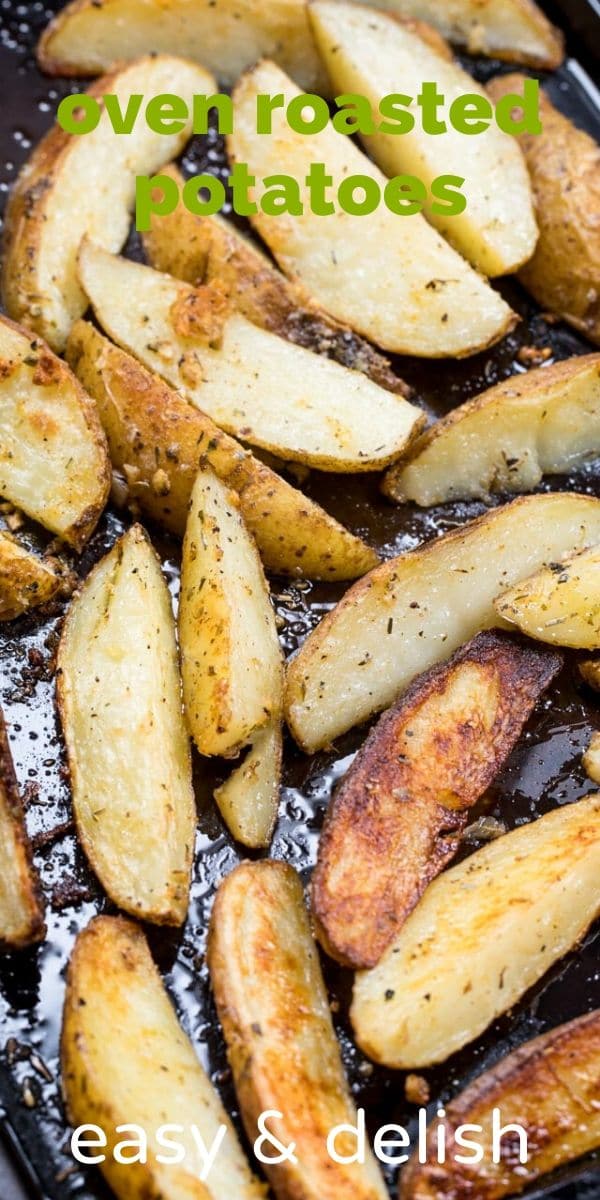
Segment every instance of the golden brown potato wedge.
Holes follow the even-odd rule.
[[[57,594],[63,585],[63,579],[50,560],[45,561],[28,551],[6,532],[0,532],[0,621],[13,619],[47,602]]]
[[[486,497],[495,492],[525,492],[537,486],[544,474],[566,473],[600,453],[600,354],[575,357],[507,379],[455,409],[435,424],[413,445],[408,462],[390,468],[384,479],[383,490],[390,499],[401,501],[408,499],[425,506],[442,503],[456,498]]]
[[[600,501],[579,494],[549,494],[517,499],[424,546],[382,564],[352,588],[314,630],[288,668],[285,714],[294,737],[309,752],[329,744],[339,734],[391,704],[418,673],[441,661],[481,629],[501,624],[492,605],[498,594],[522,578],[570,552],[595,544],[600,540]]]
[[[435,0],[368,0],[374,7],[390,11],[396,15],[421,19],[435,27],[449,40],[473,54],[487,55],[499,59],[552,70],[560,65],[564,56],[562,35],[547,19],[539,7],[531,0]]]
[[[79,276],[101,325],[112,338],[158,374],[227,431],[284,459],[298,461],[326,470],[349,472],[373,470],[398,458],[425,422],[422,411],[363,376],[253,324],[232,309],[220,280],[197,289],[146,266],[110,254],[86,240],[79,254]]]
[[[49,350],[45,343],[5,318],[0,316],[0,494],[77,550],[81,550],[94,528],[107,500],[110,484],[110,466],[105,438],[93,404],[67,366]]]
[[[79,838],[91,865],[112,900],[124,910],[152,922],[178,925],[184,921],[187,910],[196,821],[189,743],[183,716],[176,642],[170,595],[155,553],[141,526],[135,525],[96,566],[70,607],[59,644],[57,681],[58,701],[69,761],[74,811]]]
[[[153,132],[140,113],[129,135],[114,134],[105,108],[95,129],[84,136],[68,134],[56,124],[35,149],[12,190],[7,211],[3,285],[4,304],[9,315],[43,336],[55,350],[63,350],[72,323],[83,314],[87,301],[77,279],[76,256],[82,236],[92,231],[99,244],[113,251],[119,250],[127,238],[134,203],[136,175],[153,173],[178,154],[191,134],[191,117],[181,132],[168,134]],[[124,111],[132,95],[177,94],[191,107],[194,93],[216,92],[214,77],[187,60],[159,54],[138,60],[103,77],[88,90],[91,96],[115,95]]]
[[[100,916],[78,935],[69,965],[61,1041],[62,1086],[71,1126],[97,1125],[105,1137],[101,1170],[118,1200],[149,1200],[150,1196],[168,1200],[260,1200],[266,1189],[253,1177],[234,1130],[217,1093],[196,1057],[192,1044],[181,1027],[140,928],[125,918]],[[120,1163],[115,1156],[116,1147],[132,1135],[131,1124],[144,1130],[148,1161],[136,1161],[126,1150]],[[209,1153],[217,1144],[217,1136],[223,1137],[212,1160],[199,1150],[198,1136]],[[173,1146],[183,1151],[183,1160],[175,1158]]]
[[[600,784],[600,732],[595,732],[592,737],[588,747],[582,759],[584,767],[588,775],[595,783]]]
[[[472,138],[449,125],[443,136],[431,137],[417,121],[413,129],[399,136],[377,133],[361,137],[369,154],[389,177],[407,173],[418,177],[429,191],[423,213],[461,255],[482,273],[493,276],[511,273],[531,257],[538,237],[528,172],[517,142],[492,122],[485,131]],[[350,4],[340,7],[338,0],[315,0],[309,5],[310,22],[330,77],[334,94],[357,94],[369,100],[375,124],[380,121],[379,106],[383,97],[397,92],[399,78],[405,94],[417,96],[424,82],[434,78],[445,101],[444,111],[463,94],[486,96],[484,89],[454,61],[440,61],[439,53],[416,33],[384,12],[374,12],[372,7]],[[444,175],[461,177],[467,205],[463,214],[443,215],[431,189],[435,179]]]
[[[41,38],[37,53],[41,68],[52,75],[95,75],[119,62],[151,52],[178,54],[182,52],[211,70],[226,85],[232,84],[245,69],[264,56],[274,57],[308,91],[322,91],[325,75],[308,26],[305,0],[269,0],[260,4],[252,0],[162,0],[86,0],[73,0],[51,21]]]
[[[244,523],[237,496],[207,468],[199,470],[191,495],[188,520],[183,545],[179,615],[179,634],[184,700],[188,724],[199,751],[206,755],[233,755],[248,742],[254,733],[282,714],[283,662],[269,592],[256,546]]]
[[[426,1162],[419,1162],[414,1154],[401,1173],[400,1200],[443,1200],[452,1195],[467,1195],[476,1200],[496,1200],[521,1193],[533,1181],[600,1146],[600,1108],[598,1104],[598,1079],[600,1075],[600,1010],[595,1010],[524,1044],[483,1073],[449,1103],[441,1123],[445,1130],[446,1160],[442,1166],[437,1160],[437,1120],[429,1132]],[[494,1162],[494,1110],[501,1112],[501,1124],[514,1123],[526,1131],[527,1164],[519,1162],[519,1147],[516,1154],[509,1152],[507,1133]],[[456,1154],[463,1155],[464,1145],[456,1135],[459,1127],[475,1135],[484,1157],[477,1166],[456,1161]]]
[[[316,948],[311,934],[300,878],[291,867],[281,862],[264,860],[240,865],[221,883],[213,909],[209,935],[208,958],[211,978],[245,1128],[252,1142],[256,1138],[259,1115],[271,1109],[282,1114],[281,1120],[270,1119],[268,1125],[286,1145],[295,1144],[297,1161],[264,1167],[278,1200],[383,1200],[388,1193],[370,1152],[363,1164],[341,1165],[328,1154],[327,1137],[338,1125],[356,1122],[356,1112],[344,1074]],[[340,1134],[335,1145],[340,1156],[356,1148],[347,1134]]]
[[[316,352],[324,354],[350,369],[359,370],[387,390],[408,396],[410,389],[393,371],[388,360],[366,341],[332,318],[307,298],[302,288],[286,278],[257,246],[237,230],[233,224],[218,216],[204,217],[193,213],[180,202],[172,213],[161,216],[152,214],[150,231],[143,235],[144,250],[150,265],[194,286],[218,281],[224,285],[235,309],[254,324]],[[173,179],[181,186],[183,179],[177,168],[171,164],[160,173]]]
[[[581,676],[588,685],[595,690],[600,691],[600,658],[596,657],[580,661],[578,665]]]
[[[497,1017],[511,1008],[546,971],[578,943],[600,911],[600,797],[595,795],[553,811],[494,840],[434,880],[376,967],[356,975],[351,1016],[358,1045],[372,1058],[393,1068],[422,1067],[440,1062],[479,1035]]]
[[[45,932],[43,899],[32,861],[31,851],[10,750],[3,713],[0,709],[0,950],[15,950],[43,939]]]
[[[274,720],[256,732],[240,765],[236,766],[230,776],[214,793],[221,814],[230,832],[236,840],[251,848],[267,847],[270,843],[277,818],[280,788],[282,751],[282,733],[280,720]]]
[[[313,162],[325,163],[336,195],[340,183],[349,175],[371,176],[383,190],[388,180],[348,137],[327,126],[322,133],[308,135],[291,131],[282,108],[273,114],[272,136],[256,133],[256,104],[259,93],[284,95],[286,105],[300,93],[292,81],[273,63],[263,62],[242,77],[234,91],[236,123],[227,143],[230,157],[248,164],[251,174],[260,179],[284,170],[299,181],[304,214],[268,216],[261,211],[251,219],[284,272],[305,289],[307,294],[336,318],[387,350],[427,357],[466,356],[495,342],[514,326],[515,316],[497,293],[434,231],[421,214],[398,217],[383,202],[369,215],[354,216],[340,209],[326,218],[313,212],[303,183]]]
[[[550,644],[578,649],[600,650],[600,547],[594,546],[589,549],[550,564],[537,573],[509,589],[495,601],[495,608],[502,619],[517,626],[521,631],[531,637]]]
[[[67,344],[67,359],[96,404],[108,441],[113,466],[126,472],[130,497],[147,515],[181,537],[184,532],[192,486],[201,460],[206,462],[219,478],[239,494],[241,513],[258,546],[266,569],[279,574],[331,580],[353,579],[369,570],[378,560],[377,553],[216,426],[211,419],[183,399],[129,355],[111,343],[90,324],[80,320],[73,328]]]
[[[530,174],[540,235],[534,255],[519,273],[520,280],[541,306],[559,315],[596,344],[600,343],[600,148],[595,140],[556,109],[543,91],[540,95],[540,112],[543,128],[539,135],[520,135],[519,140]],[[493,79],[487,87],[495,100],[522,85],[522,76],[509,75]]]
[[[317,864],[312,879],[312,905],[318,936],[327,951],[342,962],[357,967],[374,967],[430,883],[456,854],[471,808],[488,788],[516,742],[537,701],[561,667],[561,655],[542,653],[494,631],[480,634],[442,666],[437,666],[416,680],[404,697],[380,719],[355,759],[334,796],[320,840]]]

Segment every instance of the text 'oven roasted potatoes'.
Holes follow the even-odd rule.
[[[589,134],[578,128],[564,115],[555,108],[545,93],[540,92],[540,111],[543,131],[536,135],[523,134],[518,138],[530,174],[540,235],[534,255],[519,273],[520,280],[540,305],[559,315],[596,344],[600,344],[600,146]],[[487,87],[494,100],[523,86],[523,77],[518,74],[494,78]]]
[[[17,949],[40,941],[45,935],[44,910],[38,880],[32,863],[31,850],[27,833],[3,715],[0,709],[0,951]]]
[[[399,396],[379,387],[368,378],[259,327],[232,309],[225,289],[219,280],[198,289],[146,266],[110,254],[86,240],[79,254],[79,277],[100,322],[109,335],[229,432],[284,459],[299,461],[328,471],[351,472],[377,469],[398,458],[425,422],[422,411]]]
[[[452,42],[472,53],[551,70],[560,66],[564,56],[562,34],[552,26],[538,5],[531,0],[372,0],[374,7],[387,10],[398,16],[416,18],[430,23]]]
[[[360,135],[367,151],[388,176],[411,174],[421,181],[429,193],[423,210],[426,217],[470,263],[483,273],[492,277],[513,272],[532,255],[537,238],[530,183],[523,156],[515,139],[502,131],[492,119],[484,130],[471,137],[449,124],[440,113],[447,130],[438,137],[424,131],[417,121],[412,130]],[[399,78],[407,95],[417,96],[426,81],[434,79],[445,100],[444,112],[464,94],[480,96],[492,112],[485,90],[456,63],[444,59],[416,33],[386,14],[361,5],[339,4],[338,0],[317,0],[308,7],[312,26],[331,79],[333,94],[364,96],[370,105],[374,130],[380,121],[379,106],[384,96],[396,93]],[[431,188],[439,176],[460,177],[466,204],[465,212],[448,216]]]
[[[63,581],[60,574],[49,560],[45,561],[22,546],[8,533],[0,531],[0,621],[11,620],[49,601],[60,591]]]
[[[600,797],[595,795],[553,811],[489,843],[434,880],[376,967],[356,975],[351,1016],[357,1043],[373,1060],[395,1068],[425,1067],[442,1061],[479,1035],[497,1017],[511,1008],[546,971],[578,943],[600,911]]]
[[[495,606],[499,616],[532,638],[555,645],[588,650],[600,650],[600,546],[593,547],[549,565],[536,574],[521,581],[496,599]]]
[[[57,683],[59,708],[69,761],[74,812],[79,839],[91,865],[111,899],[123,909],[147,921],[177,925],[184,921],[187,910],[196,820],[191,774],[190,748],[183,715],[178,660],[170,595],[156,555],[141,526],[133,526],[95,567],[70,607],[59,644]]]
[[[67,366],[49,350],[45,342],[0,316],[0,494],[77,550],[81,549],[93,530],[106,503],[110,485],[110,466],[105,438],[93,404]]]
[[[221,883],[212,913],[208,947],[209,969],[244,1124],[250,1140],[255,1141],[259,1116],[269,1110],[282,1114],[281,1119],[272,1118],[268,1125],[287,1146],[294,1142],[296,1160],[264,1167],[278,1200],[387,1200],[387,1190],[369,1150],[364,1162],[344,1165],[335,1161],[328,1152],[327,1139],[338,1125],[356,1124],[357,1114],[343,1070],[316,947],[312,937],[299,876],[287,863],[266,860],[239,866]],[[334,1147],[340,1156],[353,1155],[357,1140],[346,1132],[339,1132]]]
[[[457,852],[470,809],[485,792],[513,748],[536,702],[561,667],[561,656],[531,648],[502,634],[490,631],[479,635],[449,661],[420,677],[396,705],[377,723],[333,796],[320,840],[317,864],[312,879],[312,908],[319,938],[327,951],[340,961],[358,967],[375,966],[426,888]]]
[[[63,350],[72,323],[84,313],[86,300],[77,278],[76,258],[81,238],[89,232],[106,249],[118,252],[127,238],[134,203],[137,174],[152,174],[180,152],[191,133],[191,117],[180,132],[168,134],[153,132],[139,110],[143,98],[167,93],[177,95],[191,107],[194,93],[213,93],[217,90],[214,78],[200,67],[180,58],[159,55],[146,57],[103,77],[89,89],[89,95],[98,100],[107,95],[114,96],[123,113],[133,103],[134,120],[129,134],[118,135],[113,131],[104,103],[98,125],[85,135],[69,134],[56,124],[35,149],[22,170],[11,193],[7,211],[3,287],[4,304],[9,315],[43,336],[55,350]]]
[[[387,561],[353,586],[311,634],[287,669],[286,714],[291,731],[301,747],[310,752],[326,745],[347,729],[391,704],[414,678],[429,667],[445,659],[478,631],[501,623],[494,609],[494,599],[511,585],[569,553],[600,542],[600,501],[580,494],[549,494],[517,499],[417,549]]]
[[[282,735],[281,720],[275,719],[253,734],[249,747],[240,764],[235,766],[230,776],[215,792],[214,796],[224,821],[234,838],[242,844],[251,848],[261,848],[269,845],[277,818],[281,776],[282,750]]]
[[[179,610],[179,627],[184,701],[189,727],[200,753],[207,755],[233,755],[250,740],[254,732],[282,714],[283,662],[269,592],[255,544],[244,524],[237,497],[209,469],[201,469],[193,486],[183,548]]]
[[[66,352],[72,368],[94,400],[107,437],[112,464],[125,473],[129,495],[144,513],[176,535],[183,536],[192,487],[202,459],[220,479],[239,494],[241,515],[256,541],[265,567],[274,573],[315,579],[346,580],[362,575],[379,561],[376,552],[258,459],[124,351],[115,346],[88,322],[78,321],[69,335]]]
[[[218,1094],[200,1064],[190,1040],[181,1027],[140,928],[126,918],[100,916],[78,935],[69,965],[61,1041],[62,1087],[71,1126],[97,1125],[105,1133],[104,1162],[99,1166],[118,1200],[143,1200],[155,1196],[165,1200],[262,1200],[266,1189],[254,1178]],[[114,1150],[131,1135],[132,1125],[142,1129],[147,1143],[147,1160],[137,1162],[134,1155],[125,1151],[119,1163]],[[176,1135],[175,1148],[183,1149],[183,1160],[175,1158],[171,1135]]]
[[[429,506],[457,499],[484,498],[495,492],[526,492],[537,486],[544,475],[567,473],[600,453],[600,354],[578,356],[508,378],[449,412],[414,443],[407,461],[389,469],[382,488],[390,499]]]
[[[450,1196],[467,1195],[475,1200],[496,1200],[518,1194],[537,1179],[600,1146],[600,1106],[598,1102],[598,1080],[600,1076],[600,1010],[593,1011],[527,1042],[477,1077],[445,1107],[445,1117],[433,1123],[428,1137],[425,1163],[414,1155],[402,1171],[399,1198],[403,1200],[446,1200]],[[499,1111],[523,1144],[517,1127],[525,1131],[527,1160],[521,1163],[518,1153],[504,1152],[493,1161],[493,1110]],[[467,1165],[461,1152],[465,1146],[456,1135],[459,1126],[475,1132],[484,1157],[477,1165]],[[444,1165],[437,1162],[437,1131],[441,1123],[445,1132],[446,1155]]]
[[[283,95],[286,107],[300,93],[294,83],[273,63],[263,62],[242,77],[234,91],[235,125],[226,142],[231,160],[247,163],[251,174],[261,179],[283,170],[301,182],[306,178],[313,162],[325,163],[335,190],[350,175],[368,176],[382,188],[381,204],[370,214],[354,215],[339,209],[325,218],[312,211],[306,186],[300,182],[302,215],[258,213],[250,218],[285,273],[302,285],[313,299],[334,316],[386,350],[426,357],[464,356],[491,345],[511,329],[517,319],[502,299],[444,240],[419,213],[401,217],[389,210],[382,199],[387,179],[347,136],[335,131],[330,124],[319,134],[295,133],[287,124],[283,108],[272,114],[272,134],[256,134],[256,97],[262,93]]]
[[[96,75],[119,62],[152,52],[177,54],[182,52],[212,71],[223,84],[231,85],[245,69],[262,57],[274,57],[305,89],[322,91],[325,75],[308,26],[306,0],[182,0],[80,0],[73,0],[51,21],[40,40],[37,53],[38,61],[43,70],[54,75]]]

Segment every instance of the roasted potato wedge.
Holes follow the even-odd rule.
[[[507,379],[455,409],[431,427],[412,447],[409,461],[389,470],[384,479],[383,490],[390,499],[401,501],[408,499],[426,507],[459,498],[486,498],[493,492],[525,492],[537,486],[545,474],[567,473],[600,453],[600,354],[575,357]]]
[[[229,308],[223,287],[218,281],[197,289],[146,266],[107,253],[88,241],[83,244],[79,256],[79,276],[101,325],[112,338],[168,382],[227,431],[282,458],[333,471],[346,472],[373,470],[398,458],[424,423],[423,413],[400,396],[388,392],[362,375],[264,330]],[[117,296],[123,296],[123,304],[114,303]]]
[[[370,155],[389,177],[409,173],[421,179],[429,191],[424,212],[428,219],[471,264],[489,277],[513,272],[532,256],[538,235],[527,168],[517,142],[494,123],[476,137],[467,137],[450,126],[442,137],[431,137],[417,122],[413,130],[398,136],[378,133],[361,138]],[[406,94],[418,95],[424,82],[435,78],[447,106],[464,93],[485,95],[484,90],[456,62],[440,60],[439,53],[412,30],[385,13],[360,5],[341,5],[335,0],[317,0],[309,5],[310,20],[318,46],[328,70],[334,94],[356,94],[368,98],[377,124],[382,97],[396,92],[399,78]],[[463,191],[468,203],[464,213],[448,217],[438,212],[431,186],[439,175],[458,175],[464,180]]]
[[[593,342],[600,345],[600,148],[595,140],[556,109],[543,91],[540,95],[540,113],[543,129],[538,135],[521,135],[518,139],[530,173],[540,235],[534,255],[519,273],[520,280],[541,306],[556,313]],[[494,78],[487,87],[494,100],[522,85],[522,77],[517,74]]]
[[[105,1159],[100,1168],[118,1200],[145,1200],[152,1195],[167,1200],[259,1200],[266,1195],[264,1187],[253,1177],[233,1127],[186,1034],[181,1027],[140,928],[126,918],[100,916],[78,935],[69,965],[61,1041],[62,1086],[70,1122],[75,1127],[96,1123],[106,1136]],[[114,1158],[115,1147],[131,1130],[131,1123],[142,1128],[149,1144],[146,1163],[127,1157],[120,1163]],[[221,1125],[227,1129],[209,1172],[192,1133],[194,1127],[208,1148],[213,1146]],[[185,1153],[183,1162],[177,1166],[167,1136],[174,1135]]]
[[[595,732],[592,736],[588,747],[582,759],[584,767],[588,775],[595,783],[600,784],[600,732]]]
[[[500,617],[531,637],[550,644],[578,649],[600,650],[600,546],[594,547],[553,563],[509,589],[496,600],[495,607]]]
[[[261,727],[282,715],[283,660],[268,589],[256,547],[244,523],[237,496],[208,469],[199,470],[193,489],[183,546],[179,622],[184,702],[190,731],[200,752],[206,755],[235,755]]]
[[[77,550],[81,550],[94,528],[107,500],[110,484],[110,466],[106,442],[95,407],[67,366],[49,350],[45,343],[5,318],[0,316],[0,494]]]
[[[85,233],[92,233],[100,245],[117,252],[127,239],[134,202],[136,175],[154,173],[180,152],[191,133],[191,117],[181,132],[170,134],[152,132],[141,114],[135,122],[132,132],[124,137],[114,134],[105,109],[95,130],[83,136],[68,134],[56,124],[31,154],[11,192],[6,219],[5,255],[2,279],[4,304],[9,315],[45,338],[54,350],[62,351],[72,323],[83,314],[87,301],[77,279],[76,256],[80,242]],[[132,95],[177,94],[191,107],[194,93],[215,93],[217,83],[207,71],[183,59],[160,55],[140,59],[101,78],[88,92],[99,100],[105,94],[115,95],[123,111]]]
[[[274,720],[256,732],[240,765],[236,765],[230,776],[214,793],[221,815],[233,837],[244,845],[251,848],[263,848],[270,844],[277,818],[281,776],[282,744],[281,720]]]
[[[201,216],[193,213],[180,202],[172,213],[161,216],[152,214],[150,231],[143,235],[144,252],[151,266],[195,286],[218,281],[224,285],[236,310],[254,324],[311,350],[328,356],[347,368],[361,371],[376,383],[390,391],[408,396],[411,390],[393,371],[388,360],[366,341],[332,318],[307,298],[302,288],[284,276],[258,247],[221,216]],[[183,181],[179,170],[171,164],[160,173],[174,179],[180,187]]]
[[[356,975],[351,1013],[355,1036],[362,1050],[376,1061],[395,1068],[423,1067],[442,1061],[479,1035],[494,1019],[511,1008],[552,965],[577,944],[600,911],[600,796],[594,795],[551,812],[496,839],[438,877],[430,886],[376,967]]]
[[[580,673],[583,679],[589,686],[595,690],[600,691],[600,657],[593,658],[582,660],[578,663]]]
[[[312,879],[312,909],[320,941],[332,956],[354,967],[373,967],[398,932],[429,883],[455,855],[472,806],[482,797],[514,746],[538,699],[561,667],[561,655],[542,653],[494,631],[480,634],[444,665],[435,667],[415,681],[407,693],[375,726],[334,795],[320,840],[317,864]]]
[[[38,61],[43,70],[53,75],[83,76],[100,74],[118,62],[151,52],[179,54],[184,47],[186,56],[207,66],[225,85],[231,85],[245,69],[264,56],[274,57],[308,91],[323,91],[325,75],[309,29],[305,0],[273,0],[260,4],[253,0],[153,0],[104,0],[100,6],[92,0],[73,0],[51,21],[40,40],[37,53]]]
[[[280,267],[328,312],[386,350],[427,357],[464,356],[490,345],[511,329],[516,318],[498,294],[434,231],[420,213],[399,218],[382,203],[371,215],[354,216],[340,209],[326,219],[311,212],[307,189],[300,186],[304,215],[267,215],[261,211],[251,221],[271,249]],[[282,108],[273,114],[272,136],[256,134],[256,97],[262,93],[283,95],[286,106],[299,92],[291,80],[271,62],[263,62],[242,77],[234,91],[236,125],[227,142],[230,158],[248,163],[251,174],[263,179],[284,169],[300,182],[306,178],[312,162],[325,162],[335,190],[347,175],[371,176],[384,189],[387,179],[347,136],[336,132],[331,125],[319,134],[307,135],[291,131]]]
[[[91,865],[111,899],[124,910],[152,923],[180,925],[186,916],[196,823],[189,743],[183,717],[175,633],[169,592],[154,551],[141,526],[133,526],[91,572],[80,594],[72,601],[59,644],[57,680],[58,702],[69,761],[74,812],[79,838]]]
[[[45,935],[44,910],[41,891],[32,862],[31,850],[28,838],[3,715],[0,709],[0,951],[18,949],[41,940]]]
[[[416,18],[429,23],[440,31],[444,37],[473,54],[486,55],[503,60],[551,70],[557,68],[565,58],[561,32],[553,27],[538,6],[530,0],[464,0],[371,0],[376,8],[388,10],[402,17]]]
[[[219,478],[239,494],[241,513],[258,546],[265,568],[276,573],[318,579],[343,580],[358,577],[377,564],[377,553],[343,527],[314,502],[286,482],[138,362],[99,333],[91,324],[80,320],[71,330],[66,351],[69,363],[95,401],[107,437],[113,466],[126,472],[130,496],[148,516],[181,537],[184,531],[192,488],[200,462],[204,460]]]
[[[286,716],[294,737],[307,752],[325,746],[347,729],[391,704],[418,673],[443,660],[479,630],[501,623],[492,605],[498,594],[526,576],[570,552],[595,544],[600,540],[600,501],[579,494],[549,494],[517,499],[409,553],[387,561],[353,586],[308,638],[287,671]]]
[[[600,1010],[593,1011],[525,1043],[484,1072],[446,1106],[446,1114],[442,1121],[445,1130],[446,1160],[442,1166],[437,1160],[437,1120],[429,1132],[427,1160],[421,1164],[414,1154],[401,1173],[400,1200],[445,1200],[449,1196],[461,1194],[494,1200],[518,1194],[538,1178],[600,1146],[600,1108],[598,1104],[598,1079],[600,1075]],[[524,1167],[512,1153],[502,1153],[499,1163],[493,1161],[493,1109],[501,1111],[503,1120],[520,1125],[526,1132],[528,1157]],[[482,1162],[473,1167],[456,1160],[456,1152],[461,1153],[461,1144],[456,1138],[457,1127],[472,1125],[484,1154]]]
[[[327,1137],[337,1125],[356,1121],[356,1111],[346,1082],[315,945],[312,938],[300,878],[291,867],[279,861],[264,861],[239,865],[220,885],[210,923],[208,958],[211,978],[245,1128],[251,1141],[256,1138],[258,1117],[269,1109],[283,1114],[282,1119],[268,1123],[286,1145],[296,1143],[296,1160],[264,1167],[278,1200],[384,1200],[388,1193],[370,1152],[363,1164],[344,1165],[336,1163],[327,1152]],[[340,1133],[335,1146],[340,1155],[351,1153],[349,1135]]]
[[[63,585],[63,579],[50,560],[44,561],[24,548],[8,533],[0,531],[0,621],[13,619],[36,607],[46,603],[58,593]]]

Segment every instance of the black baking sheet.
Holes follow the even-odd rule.
[[[86,866],[70,827],[69,791],[63,749],[55,715],[52,663],[63,612],[59,604],[42,617],[36,614],[0,629],[0,695],[48,904],[48,938],[43,948],[0,960],[0,1090],[5,1142],[26,1172],[25,1193],[50,1200],[101,1200],[109,1195],[98,1174],[74,1171],[57,1079],[57,1052],[65,967],[74,937],[95,912],[111,910]],[[210,993],[203,955],[207,919],[218,882],[241,858],[211,802],[211,788],[221,768],[196,758],[199,831],[189,919],[182,934],[149,931],[151,943],[181,1018],[231,1113],[237,1118],[236,1103]],[[600,728],[599,700],[580,683],[572,658],[558,681],[540,703],[520,743],[491,790],[490,812],[511,827],[594,790],[581,767],[581,755],[594,729]],[[529,993],[518,1007],[442,1067],[427,1073],[433,1105],[445,1102],[474,1075],[525,1040],[599,1005],[597,929]],[[32,49],[52,10],[43,4],[0,1],[0,204],[31,148],[51,122],[58,98],[82,85],[44,78],[33,64]],[[500,379],[523,369],[516,358],[521,345],[550,346],[556,359],[591,349],[563,324],[547,322],[512,280],[501,288],[524,319],[519,328],[492,351],[458,363],[396,359],[397,371],[413,385],[427,410],[439,415]],[[483,510],[480,504],[456,504],[425,511],[388,505],[379,497],[376,477],[349,478],[312,473],[304,486],[308,493],[388,556],[447,531]],[[291,862],[307,880],[314,863],[320,827],[332,788],[365,736],[364,728],[340,738],[334,751],[306,758],[287,741],[281,814],[270,854]],[[404,1102],[403,1075],[371,1066],[353,1045],[347,1018],[349,974],[326,961],[326,978],[340,1009],[335,1018],[355,1099],[365,1107],[372,1129],[390,1120],[414,1127],[416,1109]],[[586,33],[585,41],[569,40],[570,59],[549,81],[555,104],[600,139],[600,99],[580,63],[592,64],[593,38]],[[344,587],[272,580],[286,652],[292,652],[319,618],[341,595]],[[563,1200],[598,1200],[600,1177],[591,1158],[528,1193]],[[76,568],[82,577],[128,523],[128,516],[110,507]],[[224,169],[219,139],[195,139],[183,164],[191,170]],[[179,546],[152,529],[175,598],[177,594]],[[600,496],[598,464],[575,477],[552,483]],[[561,8],[580,18],[592,11],[588,4],[562,4]],[[44,534],[28,525],[25,533],[33,545],[43,546]],[[0,1177],[0,1200],[13,1200],[13,1185]],[[490,63],[472,63],[482,78],[491,72]],[[137,238],[131,238],[130,253],[137,254]],[[390,1194],[395,1195],[395,1181],[390,1173]]]

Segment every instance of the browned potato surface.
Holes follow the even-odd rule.
[[[600,1076],[600,1008],[525,1043],[484,1072],[448,1104],[442,1123],[445,1129],[447,1156],[443,1166],[437,1162],[436,1121],[429,1131],[427,1161],[420,1164],[414,1154],[401,1173],[400,1200],[447,1200],[451,1196],[468,1196],[475,1200],[496,1200],[521,1193],[530,1183],[600,1146],[600,1106],[598,1102],[598,1080]],[[503,1125],[512,1122],[524,1128],[527,1139],[527,1164],[519,1163],[519,1139],[515,1137],[515,1153],[510,1153],[508,1135],[503,1140],[499,1163],[492,1162],[493,1109],[500,1110]],[[456,1162],[456,1154],[464,1154],[464,1145],[455,1137],[458,1126],[477,1125],[474,1141],[483,1148],[484,1158],[477,1166]]]
[[[25,549],[8,533],[0,532],[0,621],[13,619],[32,609],[49,601],[61,588],[63,582],[60,574],[49,560],[45,561]]]
[[[533,256],[519,273],[519,278],[541,306],[559,315],[596,344],[600,344],[600,148],[594,139],[555,108],[545,93],[540,93],[540,109],[543,131],[536,135],[523,134],[518,138],[530,172],[540,236]],[[521,87],[523,76],[509,75],[493,79],[487,86],[494,100]]]
[[[41,940],[45,932],[43,903],[37,877],[32,864],[31,850],[28,838],[3,715],[0,709],[0,950],[14,950]]]
[[[537,700],[560,668],[561,656],[542,652],[494,631],[479,634],[443,666],[439,666],[417,679],[401,700],[383,716],[369,736],[335,794],[320,841],[318,859],[312,882],[312,907],[320,940],[332,956],[355,967],[374,966],[428,885],[456,853],[470,809],[485,792],[515,744]]]

